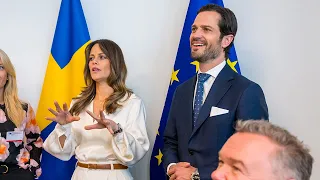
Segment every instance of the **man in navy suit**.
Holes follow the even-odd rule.
[[[190,35],[191,57],[200,63],[200,69],[197,75],[183,83],[177,88],[172,101],[171,108],[164,134],[163,162],[170,179],[199,179],[203,180],[210,179],[210,173],[217,168],[218,162],[218,152],[227,140],[235,131],[234,127],[237,120],[260,119],[268,120],[268,110],[263,91],[260,86],[235,72],[225,63],[228,56],[228,52],[234,40],[237,29],[237,21],[235,15],[231,10],[215,5],[210,4],[203,7],[199,10],[196,18],[192,26],[192,31]]]

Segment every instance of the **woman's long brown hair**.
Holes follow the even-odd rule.
[[[70,113],[73,115],[79,115],[81,111],[83,111],[90,103],[96,95],[96,82],[91,78],[89,66],[89,60],[90,52],[92,48],[95,44],[99,44],[99,46],[104,54],[106,55],[110,62],[110,74],[106,81],[107,81],[108,85],[113,88],[114,92],[105,100],[104,105],[106,112],[110,114],[115,112],[121,105],[119,101],[127,95],[128,99],[133,92],[125,86],[125,82],[127,75],[127,70],[122,51],[120,47],[114,42],[110,40],[105,39],[102,39],[91,42],[86,48],[85,53],[86,58],[86,62],[84,70],[84,76],[86,87],[81,91],[81,95],[72,99],[76,100],[72,107],[71,106]]]

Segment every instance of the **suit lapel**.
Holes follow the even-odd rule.
[[[185,119],[185,130],[188,132],[185,132],[189,135],[191,135],[193,127],[193,103],[194,91],[196,80],[196,76],[194,76],[190,81],[186,82],[186,89],[182,91],[186,92],[184,97],[188,97],[186,99],[186,103],[185,106],[187,107],[182,109],[186,109],[186,112],[180,112],[183,113],[188,113],[186,117],[189,119]]]
[[[211,88],[203,105],[200,110],[200,112],[191,136],[191,138],[194,134],[209,116],[211,109],[212,106],[217,106],[217,105],[221,99],[226,93],[230,87],[231,87],[235,72],[228,66],[230,65],[225,65],[225,67],[224,67],[216,78]]]

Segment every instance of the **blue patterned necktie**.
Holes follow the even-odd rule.
[[[193,119],[193,126],[195,126],[200,110],[203,103],[204,86],[204,82],[210,77],[210,74],[203,73],[199,73],[198,75],[198,79],[196,92],[194,100],[194,104]]]

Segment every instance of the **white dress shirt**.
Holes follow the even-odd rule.
[[[204,87],[203,102],[201,103],[204,103],[207,96],[216,78],[221,71],[224,67],[226,65],[226,61],[223,61],[223,62],[219,64],[213,68],[209,70],[206,72],[201,72],[201,71],[199,68],[198,74],[200,73],[204,73],[212,75],[204,82]],[[196,91],[198,81],[198,77],[197,79],[194,91],[194,97],[193,102],[194,102]]]

